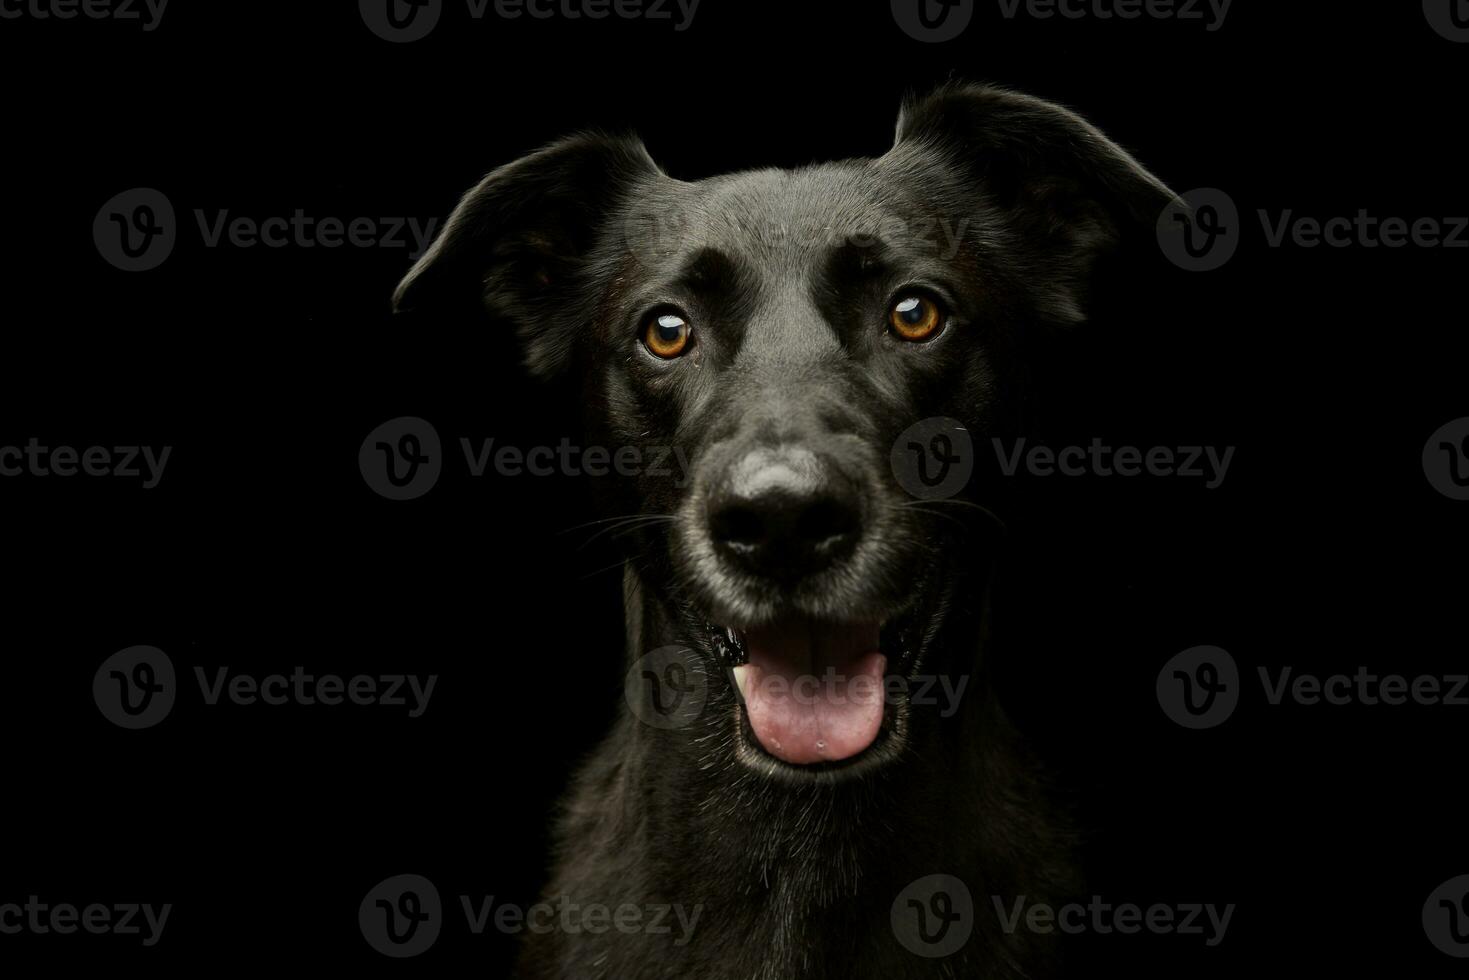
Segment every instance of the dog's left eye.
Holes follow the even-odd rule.
[[[691,338],[691,327],[686,317],[676,311],[666,310],[650,315],[646,321],[643,333],[643,341],[648,350],[656,356],[665,359],[673,359],[683,354],[689,345]]]
[[[899,338],[909,341],[921,341],[929,339],[940,331],[946,320],[944,311],[936,300],[922,293],[904,293],[893,302],[888,315],[889,327]]]

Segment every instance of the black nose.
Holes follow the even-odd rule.
[[[730,559],[755,574],[788,583],[824,569],[850,552],[860,536],[862,524],[861,497],[856,485],[833,466],[806,449],[755,449],[736,462],[712,491],[708,506],[708,527],[716,546]]]

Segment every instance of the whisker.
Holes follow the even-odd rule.
[[[558,536],[598,525],[618,522],[634,518],[651,517],[673,519],[675,515],[659,514],[628,514],[602,518],[571,526],[556,532]]]
[[[634,561],[638,558],[643,557],[641,553],[625,560],[621,559],[611,564],[585,574],[579,577],[578,581],[584,581],[614,569],[620,569],[629,561]]]
[[[986,516],[1004,533],[1008,533],[1008,525],[994,511],[980,504],[966,500],[951,498],[944,499],[907,501],[893,506],[904,508],[911,508],[955,520],[952,516],[930,508],[936,505],[944,505],[965,507],[979,511]]]
[[[603,536],[620,532],[625,533],[642,528],[651,524],[666,523],[671,523],[676,519],[669,515],[634,515],[621,519],[617,522],[599,530],[579,546],[579,550],[586,548]]]

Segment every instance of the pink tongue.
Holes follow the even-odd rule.
[[[777,758],[799,765],[847,759],[864,751],[876,738],[883,718],[885,657],[879,652],[878,626],[850,626],[798,621],[748,630],[744,638],[749,664],[735,669],[751,726],[762,747]]]

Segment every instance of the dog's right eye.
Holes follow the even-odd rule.
[[[691,327],[686,317],[677,311],[664,309],[649,316],[643,329],[643,341],[648,350],[659,358],[672,359],[682,355],[688,347],[691,339]]]

